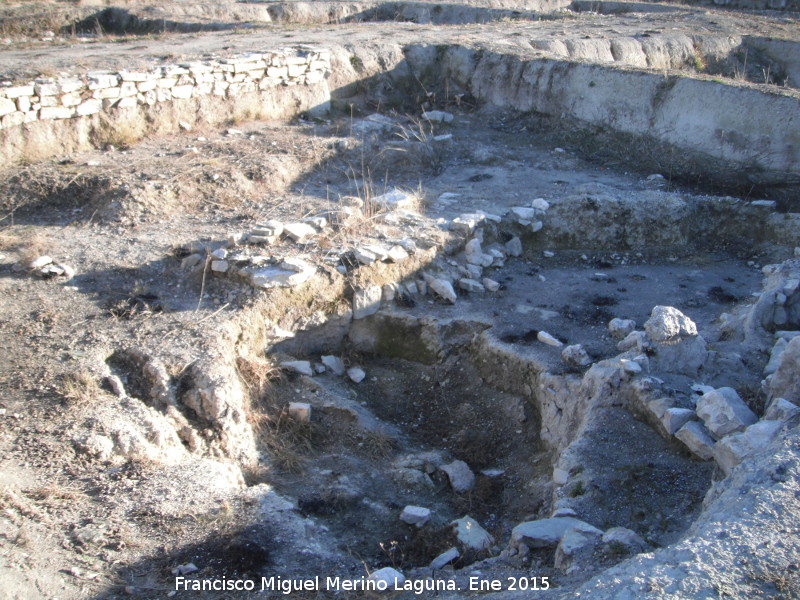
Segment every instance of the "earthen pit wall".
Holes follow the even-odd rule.
[[[290,117],[307,110],[326,110],[330,96],[326,79],[330,72],[330,53],[324,50],[300,48],[272,52],[254,53],[232,58],[172,65],[162,65],[146,71],[92,72],[80,77],[42,78],[34,81],[0,87],[0,158],[5,163],[36,160],[101,147],[108,143],[132,143],[148,134],[163,134],[199,124],[214,126],[249,119],[273,119]]]

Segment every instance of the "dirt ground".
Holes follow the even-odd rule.
[[[454,134],[444,147],[404,143],[421,127],[418,115],[392,114],[395,125],[369,142],[360,133],[364,115],[333,115],[329,120],[239,123],[219,129],[203,129],[5,169],[0,182],[0,277],[2,358],[0,365],[0,573],[4,598],[165,598],[174,588],[172,569],[190,563],[213,577],[326,574],[356,577],[383,565],[415,570],[454,543],[446,523],[469,513],[498,541],[487,554],[497,556],[515,523],[549,515],[551,459],[539,439],[537,415],[517,397],[484,384],[467,358],[466,343],[437,363],[373,356],[342,346],[347,364],[364,366],[368,378],[359,385],[326,374],[313,380],[274,370],[258,375],[259,401],[251,408],[263,463],[241,470],[218,455],[189,452],[185,439],[161,452],[158,438],[142,444],[153,452],[100,459],[75,440],[112,428],[132,407],[113,393],[103,375],[128,373],[129,392],[135,397],[137,381],[128,363],[132,349],[159,359],[175,382],[205,355],[237,315],[262,303],[266,293],[243,283],[180,266],[186,256],[214,251],[266,219],[289,221],[340,207],[346,197],[376,195],[394,187],[420,192],[425,222],[401,229],[445,246],[452,237],[444,221],[474,209],[503,215],[510,207],[538,196],[550,200],[577,194],[606,193],[629,199],[654,191],[643,172],[593,160],[545,135],[523,138],[510,132],[504,118],[464,105],[451,125],[437,125],[434,132]],[[539,330],[584,346],[595,361],[618,353],[605,325],[614,316],[644,322],[655,304],[682,306],[710,342],[725,350],[712,325],[721,313],[748,302],[759,289],[765,262],[788,258],[791,249],[746,245],[707,252],[685,247],[627,249],[571,247],[546,258],[537,246],[492,273],[503,288],[491,296],[462,293],[454,306],[427,298],[391,309],[413,317],[468,322],[470,334],[487,328],[519,353],[531,355],[553,372],[567,372],[556,350],[533,342]],[[798,38],[796,16],[772,13],[755,18],[738,13],[687,8],[678,22],[654,13],[574,17],[475,25],[432,26],[409,23],[368,23],[328,26],[273,25],[230,31],[88,39],[12,37],[0,52],[0,71],[9,79],[121,66],[207,54],[299,44],[454,41],[530,48],[525,40],[566,32],[573,37],[654,30],[683,30]],[[274,257],[305,257],[323,270],[335,267],[341,251],[399,233],[367,221],[360,226],[331,229],[305,245],[284,240],[264,251]],[[696,515],[709,475],[676,448],[663,446],[666,468],[682,472],[686,513]],[[550,568],[551,557],[541,552],[525,563],[479,562],[471,568],[499,574],[537,573],[567,591],[582,579]],[[474,494],[453,494],[437,464],[464,459],[479,473]],[[437,514],[432,533],[403,525],[395,516],[407,504],[427,506]],[[43,254],[76,269],[71,280],[38,278],[26,265]],[[284,409],[295,400],[321,407],[310,424],[294,423]],[[297,325],[308,313],[289,307],[279,326]],[[640,494],[629,502],[664,506],[675,499]],[[666,544],[689,524],[679,518],[662,532]],[[697,198],[697,191],[667,184],[655,191]],[[758,375],[740,374],[744,384],[757,386]],[[755,374],[764,356],[748,357]],[[616,497],[609,514],[624,511]],[[320,351],[292,357],[319,359]],[[244,598],[236,593],[201,596]],[[480,551],[462,563],[486,558]]]

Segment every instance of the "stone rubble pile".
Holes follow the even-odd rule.
[[[0,82],[0,128],[8,128],[40,120],[68,119],[91,116],[104,111],[142,106],[152,106],[158,103],[201,96],[235,97],[242,93],[264,91],[276,86],[308,85],[322,82],[331,70],[329,51],[304,46],[275,51],[250,53],[234,57],[159,66],[149,70],[126,70],[118,72],[91,72],[81,77],[75,76],[57,78],[43,77],[26,83]]]

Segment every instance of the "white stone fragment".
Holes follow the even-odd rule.
[[[620,364],[621,368],[627,373],[631,375],[636,375],[642,373],[642,368],[640,364],[636,361],[628,359],[621,359]]]
[[[400,519],[407,524],[419,527],[423,526],[431,518],[431,510],[427,508],[411,505],[406,505],[400,515]]]
[[[539,331],[537,334],[537,340],[542,343],[555,347],[562,347],[564,344],[559,340],[547,332],[543,331]]]
[[[443,279],[435,278],[431,278],[427,283],[431,290],[437,295],[443,299],[451,303],[455,303],[457,296],[451,283]]]
[[[439,111],[436,110],[432,111],[427,111],[422,113],[422,118],[423,118],[435,123],[449,123],[453,121],[454,115],[450,113],[443,111]]]
[[[314,235],[318,232],[309,224],[299,222],[301,223],[289,223],[284,226],[284,233],[292,240],[299,243],[307,237]]]
[[[545,250],[544,252],[543,250],[543,257],[546,258],[551,258],[555,257],[555,253],[552,251]]]
[[[494,541],[493,537],[475,520],[469,516],[465,516],[462,518],[451,522],[458,540],[465,548],[480,551],[489,549]]]
[[[694,455],[704,460],[710,460],[714,456],[713,452],[714,440],[701,422],[697,421],[689,421],[675,433],[675,437],[683,442]]]
[[[669,434],[675,434],[683,425],[696,418],[696,413],[692,410],[683,408],[673,407],[667,409],[660,418],[661,422]]]
[[[456,460],[448,464],[441,466],[440,469],[445,472],[452,488],[458,493],[464,493],[469,491],[473,487],[475,479],[475,475],[464,461]]]
[[[429,566],[434,570],[440,570],[461,556],[457,548],[452,547],[443,553],[442,553],[432,560]]]
[[[758,420],[756,416],[741,399],[736,391],[729,387],[724,387],[705,394],[698,399],[696,408],[698,416],[702,419],[706,427],[714,438],[718,439],[735,432],[741,431]]]
[[[39,269],[53,263],[53,259],[49,256],[45,255],[42,255],[33,260],[28,264],[28,268],[33,270],[34,269]]]
[[[636,325],[635,321],[630,319],[615,318],[608,322],[608,331],[613,338],[622,340],[635,330]]]
[[[497,292],[500,288],[500,283],[491,279],[487,277],[482,279],[482,283],[485,289],[490,292]]]
[[[544,212],[550,208],[550,204],[546,200],[542,198],[539,198],[532,200],[531,205],[534,209]]]
[[[380,286],[371,286],[365,289],[357,290],[354,294],[352,303],[353,311],[353,319],[361,319],[376,313],[381,308],[382,291]]]
[[[376,587],[386,591],[391,591],[395,589],[402,589],[406,579],[402,573],[391,567],[385,567],[374,571],[370,574],[369,579],[376,582]]]
[[[361,368],[356,366],[348,369],[347,372],[348,377],[355,383],[359,383],[365,379],[366,375],[365,371]]]
[[[280,363],[280,366],[285,369],[299,374],[309,376],[313,376],[312,364],[308,361],[299,360],[301,361],[284,361]]]
[[[510,210],[517,222],[524,221],[531,222],[535,220],[536,216],[536,209],[529,207],[513,206]]]
[[[555,553],[554,564],[555,568],[564,569],[568,568],[578,557],[590,554],[595,547],[599,544],[601,537],[599,534],[585,532],[572,528],[566,531],[559,542]]]
[[[697,335],[697,329],[695,323],[688,317],[676,308],[668,306],[655,306],[651,312],[651,317],[644,323],[644,328],[649,338],[654,342],[667,343],[672,343],[686,337]]]
[[[647,546],[646,542],[637,534],[632,530],[622,527],[612,527],[605,532],[602,537],[602,542],[608,546],[614,551],[620,547],[624,548],[628,553],[637,553],[643,551]]]
[[[769,361],[768,362],[763,371],[764,375],[769,375],[775,372],[780,365],[782,356],[788,345],[788,340],[782,337],[778,338],[772,349]]]
[[[552,478],[554,483],[557,485],[563,485],[567,483],[569,479],[569,472],[563,469],[555,467],[553,470]],[[562,514],[558,516],[563,516]]]
[[[409,258],[408,252],[402,245],[396,244],[391,247],[388,252],[386,258],[392,262],[397,263],[405,260]]]
[[[288,413],[295,421],[307,422],[311,420],[311,406],[309,403],[301,402],[291,402],[288,407]]]
[[[522,255],[523,249],[521,241],[518,237],[515,236],[504,245],[509,255],[514,257],[518,257]]]
[[[229,262],[225,260],[212,260],[211,263],[211,270],[215,272],[224,273],[229,270]]]
[[[573,517],[553,517],[549,518],[525,522],[513,528],[510,543],[513,548],[525,543],[529,548],[537,548],[554,547],[558,545],[566,531],[573,529],[586,534],[602,535],[602,531],[587,523]]]
[[[419,199],[412,194],[396,188],[386,193],[373,198],[369,201],[379,209],[391,211],[401,209],[413,209],[419,204]]]
[[[485,291],[484,286],[479,282],[473,279],[469,278],[463,278],[458,281],[459,288],[468,292],[476,293],[480,293]]]
[[[590,365],[592,361],[588,354],[581,344],[573,344],[565,347],[562,351],[561,358],[564,363],[571,366],[582,367]]]
[[[345,373],[345,365],[342,359],[339,357],[331,355],[322,355],[321,360],[322,364],[329,369],[336,375],[340,376]]]

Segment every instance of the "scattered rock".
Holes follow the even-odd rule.
[[[612,527],[605,532],[602,536],[602,541],[606,546],[606,551],[613,553],[638,553],[644,550],[647,546],[646,542],[637,534],[632,530],[622,527]]]
[[[455,303],[457,296],[451,283],[445,280],[437,278],[431,278],[427,283],[433,292],[443,299],[451,303]]]
[[[393,590],[396,588],[402,588],[402,587],[406,580],[405,576],[403,574],[391,567],[385,567],[372,572],[369,577],[370,580],[378,582],[377,587],[381,588],[384,590]]]
[[[464,461],[456,460],[439,468],[447,474],[450,484],[454,491],[458,493],[465,493],[472,489],[475,479],[475,475]]]
[[[468,292],[477,293],[484,292],[485,290],[484,286],[479,282],[473,279],[467,278],[463,278],[458,281],[459,288]]]
[[[345,365],[342,359],[336,356],[330,355],[322,355],[321,360],[322,364],[329,369],[336,375],[342,376],[345,372]]]
[[[781,362],[782,356],[786,349],[789,343],[787,339],[780,337],[773,346],[769,360],[763,371],[764,375],[769,375],[776,372]]]
[[[644,327],[649,339],[655,342],[664,343],[673,343],[679,341],[683,338],[697,335],[697,329],[695,324],[692,320],[677,309],[669,306],[655,306],[651,312],[651,317],[645,322]]]
[[[183,258],[181,262],[181,269],[190,269],[196,266],[202,262],[204,258],[201,254],[195,253],[196,254],[191,254]]]
[[[545,212],[549,209],[550,205],[545,199],[541,198],[537,198],[531,202],[531,206],[538,211]]]
[[[419,199],[414,195],[396,188],[384,194],[373,198],[369,201],[378,208],[382,210],[392,211],[400,209],[413,209],[419,204]]]
[[[490,292],[497,292],[500,288],[500,284],[496,281],[489,278],[483,278],[482,283],[485,289]]]
[[[608,331],[613,338],[622,340],[635,330],[636,324],[634,320],[629,319],[613,318],[608,324]]]
[[[518,237],[514,237],[506,243],[505,248],[510,256],[517,257],[521,256],[523,252],[523,249],[521,241]]]
[[[173,575],[178,576],[182,576],[194,573],[199,571],[199,568],[193,563],[186,563],[175,568],[171,571]]]
[[[307,237],[315,235],[317,232],[312,226],[306,223],[298,222],[296,223],[289,223],[284,226],[284,232],[293,242],[302,242]]]
[[[53,259],[49,256],[45,255],[42,255],[33,260],[28,264],[28,268],[31,270],[41,269],[42,268],[53,263]]]
[[[552,477],[553,481],[556,485],[563,485],[567,483],[569,479],[569,473],[567,470],[558,468],[557,467],[553,469],[553,473]],[[564,516],[562,515],[554,515],[552,516]]]
[[[731,471],[746,458],[763,449],[773,440],[784,425],[783,421],[773,420],[763,420],[748,427],[742,432],[729,435],[715,444],[714,449],[714,457],[725,475],[730,475]]]
[[[401,245],[397,244],[392,246],[389,250],[387,254],[387,259],[392,262],[396,263],[400,262],[409,258],[409,252]]]
[[[291,258],[293,259],[286,259],[278,265],[273,265],[265,267],[249,267],[243,272],[249,275],[251,285],[258,288],[267,289],[278,287],[294,287],[305,282],[313,276],[317,268],[301,259]]]
[[[785,421],[800,413],[800,407],[790,402],[783,398],[775,398],[768,406],[763,417],[764,420],[772,420]]]
[[[713,450],[714,440],[701,422],[697,421],[690,421],[684,425],[675,433],[675,437],[683,442],[694,455],[703,460],[709,460],[714,457]]]
[[[365,371],[359,367],[352,367],[347,370],[347,374],[350,379],[355,383],[360,383],[366,376]]]
[[[311,404],[300,402],[291,402],[288,407],[288,413],[295,421],[307,422],[311,420]]]
[[[299,374],[309,376],[313,376],[313,370],[310,361],[304,361],[285,361],[280,363],[280,366],[285,369]]]
[[[403,510],[400,516],[400,519],[407,524],[419,527],[423,526],[431,518],[431,513],[430,509],[422,507],[410,505],[407,505]]]
[[[453,121],[454,115],[450,113],[443,111],[433,110],[435,111],[427,111],[422,113],[422,118],[426,119],[434,123],[449,123]]]
[[[537,334],[537,340],[544,344],[549,345],[555,347],[562,347],[564,344],[559,340],[550,334],[544,331],[539,331]]]
[[[525,522],[513,528],[510,542],[512,547],[517,547],[521,542],[532,548],[554,547],[558,545],[567,530],[573,529],[581,533],[602,535],[602,531],[585,522],[573,517],[552,517],[550,518]]]
[[[542,252],[544,258],[551,258],[555,257],[555,252],[546,250]]]
[[[671,435],[676,433],[683,425],[696,418],[696,414],[693,410],[674,407],[666,410],[660,418],[660,419],[666,430]]]
[[[584,367],[592,364],[592,360],[581,344],[573,344],[565,347],[562,351],[561,358],[564,363],[571,366]]]
[[[459,542],[466,548],[479,551],[488,550],[494,542],[493,538],[479,523],[469,516],[466,516],[451,523],[455,531],[456,536]]]
[[[352,305],[353,307],[353,319],[361,319],[376,313],[381,308],[382,294],[382,290],[380,286],[371,286],[364,289],[358,290],[354,293]]]
[[[212,260],[211,263],[211,269],[213,272],[226,273],[229,269],[229,262],[225,260]]]
[[[757,417],[741,399],[736,391],[729,387],[723,387],[703,395],[697,401],[697,414],[703,421],[706,427],[714,438],[719,439],[734,432],[743,431],[747,426],[757,422]]]
[[[460,553],[457,548],[451,546],[451,548],[439,555],[431,561],[430,568],[434,570],[440,570],[453,561],[460,557]]]
[[[555,568],[565,569],[569,567],[580,558],[589,557],[596,546],[599,544],[601,536],[598,529],[598,533],[583,531],[573,528],[565,531],[556,549],[554,564]]]

